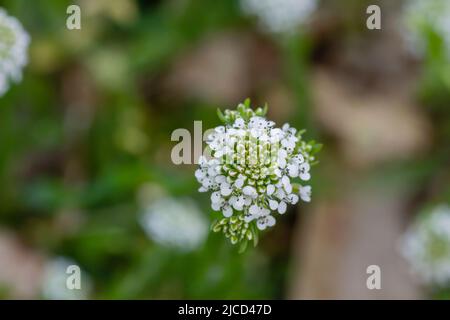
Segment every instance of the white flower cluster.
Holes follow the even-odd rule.
[[[310,179],[310,165],[314,158],[312,154],[313,144],[304,142],[301,138],[301,133],[287,124],[280,128],[275,128],[275,123],[264,118],[266,110],[258,108],[255,112],[249,108],[249,102],[238,106],[237,111],[226,110],[224,115],[219,115],[226,124],[215,128],[213,133],[208,136],[207,143],[211,153],[211,159],[201,156],[199,160],[199,167],[194,174],[201,185],[199,192],[211,191],[211,205],[213,210],[222,212],[223,217],[212,226],[214,231],[223,231],[233,244],[242,241],[254,239],[257,231],[251,226],[256,226],[259,231],[274,226],[276,221],[273,213],[285,214],[288,204],[296,204],[300,199],[306,202],[310,201],[311,187],[293,181],[306,181]]]
[[[202,244],[206,237],[208,232],[208,224],[206,220],[202,215],[195,203],[188,199],[178,199],[166,197],[157,200],[149,204],[141,217],[140,221],[143,228],[150,237],[159,244],[177,249],[181,251],[191,251],[197,248]]]
[[[449,17],[450,13],[450,1],[446,0],[410,0],[405,3],[404,18],[404,34],[410,51],[415,55],[423,55],[427,44],[424,39],[431,30],[439,35],[443,41],[447,56],[450,57],[450,21]]]
[[[247,14],[257,16],[263,28],[271,32],[277,33],[294,31],[297,27],[306,22],[318,5],[316,0],[241,0],[241,6],[243,11]]]
[[[405,235],[402,244],[402,252],[405,257],[410,263],[414,272],[425,282],[430,285],[434,285],[446,287],[450,285],[450,207],[447,205],[442,205],[433,209],[428,215],[419,217],[419,219]]]
[[[9,89],[9,82],[12,81],[17,82],[21,80],[22,74],[22,68],[27,64],[27,51],[30,40],[29,36],[23,28],[19,21],[15,18],[10,16],[0,7],[0,97]]]

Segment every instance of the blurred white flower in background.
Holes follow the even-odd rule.
[[[407,232],[402,240],[402,253],[411,265],[412,269],[425,283],[442,287],[450,285],[450,207],[447,205],[440,205],[426,215],[420,217],[415,223]]]
[[[404,35],[409,50],[416,56],[421,56],[425,53],[427,45],[426,38],[430,31],[435,33],[441,37],[448,57],[450,57],[450,1],[446,0],[411,0],[405,2],[403,21]]]
[[[88,299],[92,286],[89,276],[81,269],[81,289],[71,289],[67,287],[67,280],[73,273],[67,273],[69,266],[76,265],[78,264],[71,259],[64,257],[57,257],[47,262],[44,269],[42,284],[42,294],[44,299],[57,300],[77,300]]]
[[[22,75],[22,68],[27,64],[27,51],[30,40],[29,36],[23,28],[19,21],[15,18],[8,15],[4,9],[0,8],[0,96],[2,96],[9,88],[10,81],[15,82],[20,82]]]
[[[293,31],[302,24],[306,23],[317,6],[317,0],[241,0],[241,6],[244,13],[257,16],[263,29],[276,33],[289,32]]]
[[[179,199],[166,197],[154,201],[147,205],[140,219],[140,223],[149,237],[159,244],[177,249],[181,251],[191,251],[199,247],[204,241],[208,232],[208,222],[199,209],[191,199],[185,198]]]

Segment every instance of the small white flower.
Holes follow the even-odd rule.
[[[291,126],[287,123],[283,125],[282,130],[291,134],[291,135],[295,135],[297,131],[295,128],[291,127],[289,127]]]
[[[208,162],[207,158],[206,157],[202,155],[203,156],[200,156],[198,161],[200,166],[203,166],[207,164]]]
[[[413,271],[427,284],[442,287],[448,287],[450,284],[450,208],[447,204],[436,207],[430,212],[424,212],[409,229],[403,237],[401,249],[404,256],[409,261]]]
[[[236,128],[243,129],[245,126],[245,122],[242,118],[238,118],[234,123],[233,127]]]
[[[6,11],[0,8],[0,97],[9,89],[9,82],[20,82],[22,75],[22,68],[26,65],[28,60],[27,56],[27,52],[30,40],[29,36],[23,28],[20,22],[15,18],[7,14]]]
[[[270,196],[275,192],[275,186],[271,184],[267,186],[267,195]]]
[[[206,237],[208,229],[207,222],[193,201],[188,199],[162,198],[151,203],[147,206],[140,218],[140,222],[147,235],[159,244],[177,249],[181,251],[191,251],[199,247],[203,242]],[[223,200],[218,193],[212,193],[211,198],[215,204],[220,204]]]
[[[220,190],[221,188],[221,194],[224,196],[229,196],[232,192],[233,190],[229,184],[225,182],[224,181],[221,185]]]
[[[203,168],[201,169],[197,169],[195,172],[195,176],[197,179],[198,180],[202,180],[205,176],[206,178],[207,173],[205,169]]]
[[[259,216],[260,213],[262,209],[259,206],[255,205],[251,205],[249,209],[249,213],[254,216]]]
[[[264,230],[268,227],[271,227],[275,225],[276,221],[274,217],[269,214],[265,214],[267,215],[263,215],[257,219],[257,226],[259,230]]]
[[[278,213],[280,214],[284,214],[286,212],[287,206],[285,202],[284,201],[280,201],[278,208]]]
[[[216,191],[211,194],[211,202],[214,203],[218,203],[222,201],[223,201],[223,200],[220,193]]]
[[[243,193],[244,194],[253,198],[257,196],[257,192],[255,188],[250,186],[245,186],[242,191]]]
[[[215,182],[219,184],[223,184],[228,182],[227,181],[226,177],[222,175],[219,175],[215,177]]]
[[[270,209],[275,211],[276,210],[278,209],[278,202],[275,200],[269,199],[269,205]]]
[[[288,164],[287,170],[290,177],[297,177],[299,174],[299,169],[298,165],[294,164],[290,164],[289,166]]]
[[[273,170],[273,174],[277,176],[277,177],[281,177],[282,175],[282,171],[279,169],[283,169],[285,165],[286,164],[282,163],[278,162],[278,166],[280,167]]]
[[[307,181],[309,180],[311,176],[309,172],[310,168],[310,165],[307,163],[302,163],[299,167],[299,172],[300,172],[299,176],[302,180]]]
[[[208,188],[213,185],[213,181],[210,177],[206,177],[202,180],[202,184],[203,188],[209,189]]]
[[[301,199],[306,202],[310,202],[311,200],[311,186],[300,186],[299,194]]]
[[[281,167],[281,169],[285,168],[287,163],[286,158],[280,157],[278,157],[277,162],[277,163],[280,169]]]
[[[230,202],[234,209],[238,211],[242,211],[245,204],[245,197],[242,195],[239,196],[230,198]]]
[[[299,153],[300,154],[296,154],[293,158],[292,156],[292,162],[298,165],[302,164],[305,161],[303,155]]]
[[[245,181],[244,177],[240,176],[235,182],[235,187],[239,189],[242,188],[245,182]]]
[[[286,198],[287,198],[288,202],[294,205],[299,201],[299,197],[297,195],[293,194],[289,194]]]
[[[282,140],[281,141],[281,145],[287,150],[291,150],[291,151],[295,148],[296,144],[296,140],[294,136],[291,136],[286,138]]]
[[[287,193],[291,193],[292,189],[292,186],[289,178],[287,177],[289,176],[283,176],[281,182],[282,180],[282,184],[284,189]]]
[[[231,217],[233,214],[233,210],[230,205],[229,206],[228,204],[223,207],[222,212],[225,218],[226,217]]]
[[[278,152],[278,158],[281,159],[286,159],[288,157],[288,153],[287,153],[286,149],[279,149]]]
[[[284,190],[280,187],[276,190],[275,196],[279,199],[284,199],[286,196],[286,194]]]

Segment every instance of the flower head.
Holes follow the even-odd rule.
[[[246,244],[248,240],[257,240],[258,230],[264,230],[275,225],[276,221],[275,216],[286,212],[288,204],[296,204],[299,200],[310,201],[311,187],[303,184],[311,179],[310,168],[315,159],[314,155],[321,147],[312,141],[308,143],[302,139],[302,133],[286,124],[279,128],[275,127],[275,123],[264,118],[268,107],[251,110],[248,99],[244,104],[240,104],[235,111],[226,110],[224,114],[219,111],[219,116],[225,125],[215,128],[213,133],[208,136],[207,142],[211,156],[210,160],[203,156],[199,158],[199,169],[194,173],[200,185],[199,192],[211,192],[211,205],[212,209],[221,213],[222,217],[213,223],[212,229],[216,232],[222,231],[233,244],[240,242]]]
[[[450,285],[450,207],[446,205],[442,205],[435,208],[426,215],[420,217],[405,235],[402,242],[402,253],[410,263],[414,272],[425,282],[431,285],[446,286]]]
[[[146,208],[140,220],[142,226],[146,233],[155,241],[162,245],[184,251],[190,251],[195,249],[203,243],[208,231],[208,227],[207,222],[195,204],[189,199],[178,199],[166,197],[157,200],[149,204]]]
[[[16,18],[9,16],[4,10],[0,8],[0,96],[4,94],[9,88],[9,81],[17,82],[21,80],[22,72],[22,68],[27,64],[27,50],[30,39],[20,23]]]

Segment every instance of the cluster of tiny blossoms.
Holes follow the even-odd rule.
[[[245,246],[248,240],[253,240],[256,244],[258,232],[276,224],[275,214],[285,214],[288,204],[296,204],[300,199],[308,203],[311,198],[311,186],[302,184],[310,180],[310,167],[314,160],[313,154],[320,148],[312,142],[307,143],[301,138],[302,133],[286,124],[281,128],[276,128],[275,123],[264,118],[268,107],[251,110],[248,99],[245,104],[241,104],[234,111],[226,110],[223,115],[219,110],[219,116],[225,125],[215,128],[213,133],[208,136],[207,143],[210,154],[210,160],[202,155],[199,160],[199,167],[194,174],[201,185],[199,192],[211,192],[211,205],[213,210],[220,212],[222,217],[215,221],[211,227],[214,232],[222,231],[233,244],[240,242]]]
[[[19,21],[15,18],[10,16],[0,7],[0,97],[8,90],[10,81],[17,82],[21,80],[22,72],[22,68],[27,64],[27,51],[30,40],[29,36],[25,31]]]
[[[420,216],[418,220],[408,231],[403,238],[402,249],[402,253],[410,263],[413,270],[426,284],[441,287],[450,287],[450,207],[447,205],[440,205],[425,214]]]

